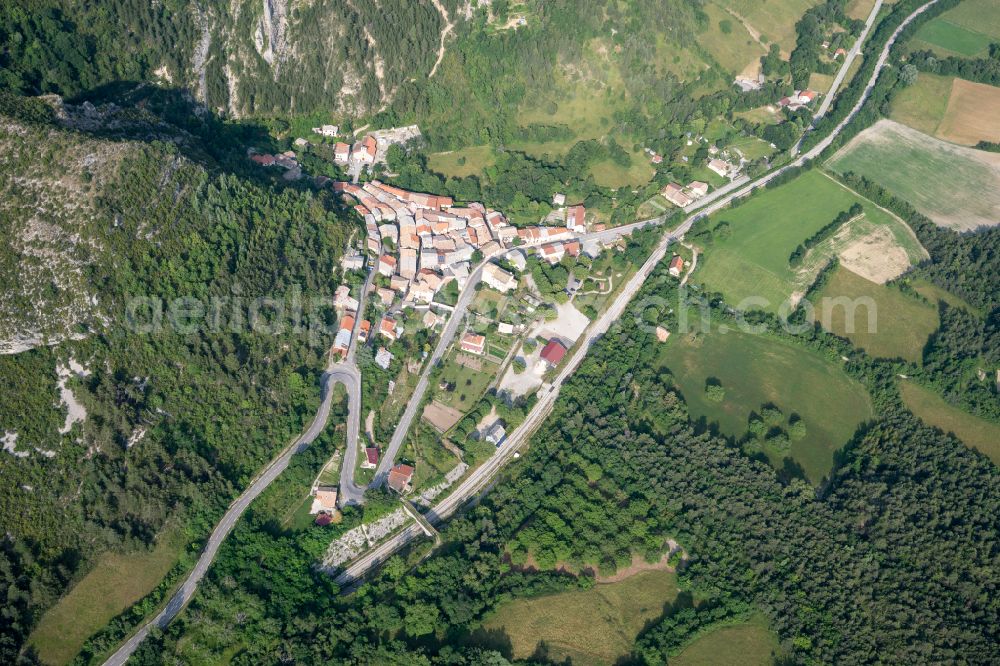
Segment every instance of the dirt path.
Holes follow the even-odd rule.
[[[728,13],[735,18],[742,24],[749,34],[751,38],[766,50],[770,48],[761,39],[761,34],[742,16],[729,8],[724,8]]]
[[[453,29],[455,24],[450,19],[446,10],[440,2],[440,0],[432,0],[432,3],[445,21],[446,25],[441,34],[440,39],[440,44],[437,58],[427,78],[432,78],[435,74],[442,60],[445,53],[445,41],[447,36]]]
[[[373,430],[374,420],[375,414],[374,410],[370,410],[366,418],[365,426],[365,430],[370,442],[374,445],[375,440]]]
[[[692,253],[692,260],[688,269],[684,276],[680,282],[681,287],[685,285],[697,266],[698,254],[698,250],[695,246],[682,243],[684,247],[688,248]]]

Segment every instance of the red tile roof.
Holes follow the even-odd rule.
[[[394,490],[398,492],[403,492],[410,481],[414,472],[414,468],[410,465],[398,464],[390,471],[388,478],[388,485]]]
[[[377,465],[379,458],[379,452],[378,448],[372,447],[367,447],[365,450],[366,458],[368,463],[373,465]]]
[[[563,359],[567,351],[566,347],[558,339],[551,339],[542,350],[540,357],[552,366],[558,365]]]

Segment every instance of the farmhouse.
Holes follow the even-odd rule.
[[[669,266],[668,271],[671,275],[675,277],[679,277],[683,269],[684,262],[682,258],[678,255],[674,255],[671,260]]]
[[[340,163],[345,163],[349,161],[350,155],[350,147],[348,143],[339,142],[334,145],[334,161]]]
[[[409,489],[414,471],[412,466],[404,464],[397,464],[390,472],[388,478],[388,486],[398,493],[403,494]]]
[[[518,283],[517,279],[509,272],[492,263],[488,263],[483,270],[482,279],[485,284],[492,288],[504,293],[516,288]]]
[[[335,125],[325,124],[318,127],[313,127],[312,129],[313,133],[328,137],[336,137],[339,133],[339,126]]]
[[[707,183],[699,181],[692,181],[687,187],[688,191],[693,198],[700,198],[707,195],[709,187]]]
[[[683,193],[682,189],[678,184],[670,183],[663,189],[662,194],[665,199],[677,206],[683,208],[690,204],[691,200],[687,195]]]
[[[485,351],[486,340],[485,336],[471,333],[466,333],[463,337],[460,343],[460,346],[463,351],[479,355],[483,355]]]
[[[707,164],[708,168],[717,174],[723,177],[728,177],[735,172],[736,167],[728,162],[720,159],[711,159]]]
[[[563,359],[567,352],[567,348],[562,342],[557,339],[553,338],[546,345],[543,349],[540,355],[540,359],[551,369],[556,367]]]
[[[314,498],[310,510],[310,514],[327,513],[333,513],[336,509],[336,503],[339,489],[335,486],[317,486],[314,492]]]

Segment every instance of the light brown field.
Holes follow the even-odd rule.
[[[435,401],[427,405],[423,411],[423,418],[427,421],[437,430],[443,434],[462,418],[462,413],[458,410]]]
[[[840,253],[839,258],[842,265],[849,270],[877,284],[883,284],[903,274],[911,265],[910,259],[906,251],[898,245],[892,233],[886,227],[877,227],[867,234],[855,240]]]
[[[1000,143],[1000,88],[955,78],[944,117],[938,128],[937,135],[948,141],[968,145],[974,145],[982,140]]]

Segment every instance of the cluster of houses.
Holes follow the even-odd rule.
[[[808,90],[796,90],[793,95],[781,98],[777,103],[778,108],[783,108],[787,107],[791,112],[805,107],[817,98],[818,94],[816,91]]]
[[[294,151],[287,151],[277,154],[273,154],[250,152],[249,159],[256,164],[263,167],[279,167],[285,169],[285,178],[291,180],[298,179],[301,175],[301,168]]]
[[[683,187],[675,183],[669,183],[662,191],[662,196],[671,203],[681,208],[685,208],[694,201],[707,195],[708,191],[708,184],[700,181],[694,181]]]
[[[472,261],[477,252],[484,258],[497,257],[519,245],[539,245],[541,254],[550,261],[559,261],[566,253],[579,254],[580,244],[572,239],[573,233],[586,231],[584,206],[569,206],[565,212],[567,227],[538,226],[518,229],[510,224],[502,213],[475,202],[463,207],[456,206],[450,197],[413,192],[374,180],[360,185],[344,182],[334,183],[334,190],[353,200],[355,211],[365,219],[367,251],[376,257],[376,271],[389,279],[389,288],[380,288],[377,294],[387,307],[399,296],[404,307],[430,304],[439,290],[453,279],[463,288],[472,270]],[[486,284],[500,291],[515,289],[518,281],[509,272],[492,265],[485,268],[483,278]]]
[[[422,136],[417,124],[404,127],[373,131],[367,134],[353,145],[338,141],[334,146],[334,161],[340,164],[362,168],[369,167],[377,163],[384,163],[388,149],[393,144],[405,144]],[[323,128],[313,128],[314,131],[327,128],[337,129],[336,126],[323,126]]]

